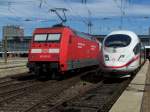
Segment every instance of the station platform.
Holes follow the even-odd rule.
[[[18,58],[8,59],[7,63],[6,63],[3,61],[5,60],[0,58],[0,69],[4,69],[16,67],[22,66],[26,66],[27,60],[27,58]]]
[[[23,66],[21,67],[26,66],[26,63],[10,63],[6,64],[0,65],[0,69],[5,69],[17,67],[19,67]]]
[[[9,59],[7,63],[4,62],[4,59],[0,59],[0,78],[8,76],[10,76],[14,75],[28,72],[28,68],[26,66],[27,62],[27,58],[17,58],[13,59],[15,58],[11,59],[13,58]]]
[[[140,71],[139,71],[131,82],[126,89],[118,99],[114,105],[112,107],[109,112],[150,112],[150,66],[149,61],[145,61],[147,62],[141,67]]]

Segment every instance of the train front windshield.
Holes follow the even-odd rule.
[[[47,37],[47,35],[45,34],[36,34],[34,37],[34,41],[37,42],[45,42]]]
[[[53,42],[59,42],[60,40],[60,34],[48,34],[47,42],[48,41]]]
[[[105,43],[104,43],[106,47],[115,47],[113,48],[121,47],[125,47],[129,45],[131,41],[131,38],[127,35],[119,34],[115,34],[117,35],[111,35],[108,37],[107,38],[105,41]]]
[[[61,38],[60,34],[35,34],[34,37],[34,42],[59,42],[60,40],[60,36]]]

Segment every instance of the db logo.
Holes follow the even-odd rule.
[[[42,49],[42,53],[48,53],[50,51],[47,49]]]

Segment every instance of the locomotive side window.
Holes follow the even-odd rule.
[[[42,42],[46,41],[47,35],[48,34],[36,34],[34,37],[34,41],[37,42]]]
[[[59,42],[60,38],[60,34],[48,34],[48,41],[53,42]]]
[[[125,47],[129,45],[131,41],[131,38],[127,35],[119,34],[115,34],[117,35],[111,35],[108,37],[107,38],[105,41],[105,46],[108,47]]]
[[[139,42],[134,48],[133,51],[135,55],[139,53],[140,53],[141,46]]]

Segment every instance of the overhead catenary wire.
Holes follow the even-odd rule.
[[[123,21],[124,17],[126,14],[124,10],[125,10],[125,8],[123,0],[119,0],[120,2],[120,6],[117,2],[117,0],[113,0],[116,5],[120,10],[121,14],[120,15],[120,24],[119,28],[122,29],[123,27]]]
[[[72,11],[72,12],[76,13],[76,15],[80,17],[82,22],[86,24],[87,25],[88,25],[88,21],[87,18],[84,17],[80,15],[78,11],[74,10],[71,5],[68,1],[69,0],[64,0],[64,1],[67,5]]]
[[[88,15],[88,17],[87,18],[82,16],[77,12],[79,11],[75,11],[72,7],[68,1],[69,0],[64,0],[64,2],[68,5],[66,6],[70,6],[69,7],[72,11],[73,12],[77,14],[81,19],[81,21],[87,25],[88,27],[88,33],[91,33],[92,22],[91,21],[91,13],[90,9],[86,6],[86,11],[87,9]],[[82,4],[83,3],[86,5],[86,2],[88,1],[84,0],[83,0]]]
[[[88,33],[92,33],[92,26],[93,26],[91,18],[92,14],[91,10],[89,9],[86,3],[86,0],[85,1],[85,3],[84,3],[86,10],[87,8],[88,14]]]
[[[42,7],[43,4],[47,4],[47,0],[40,0],[39,8],[43,8]]]
[[[20,11],[15,9],[14,6],[19,5],[20,5],[20,3],[22,3],[20,1],[16,2],[11,2],[7,1],[6,4],[7,4],[6,7],[8,7],[8,11],[12,14],[13,14],[13,16],[9,18],[8,18],[7,22],[8,21],[7,23],[11,24],[10,25],[15,23],[16,24],[20,26],[21,26],[25,27],[26,25],[25,26],[26,23],[24,22],[35,22],[37,23],[33,23],[37,25],[34,25],[34,29],[36,27],[38,27],[37,24],[38,21],[38,23],[41,22],[45,22],[54,21],[58,21],[55,19],[56,20],[52,19],[47,20],[49,19],[44,19],[39,16],[40,17],[30,18],[20,17],[17,13],[17,10],[18,12]],[[37,1],[33,0],[26,0],[28,1],[23,1],[23,4],[21,4],[22,5],[30,5],[30,6],[34,3],[36,2],[37,4]],[[33,28],[29,28],[32,26],[28,27],[28,29],[33,29]],[[26,14],[25,12],[24,14]],[[32,1],[32,4],[31,3]]]
[[[19,18],[15,20],[18,21],[18,19],[24,21],[28,22],[32,21],[39,22],[45,22],[52,21],[57,21],[53,19],[53,20],[51,18],[51,20],[40,18],[42,17],[35,17],[34,19],[32,18],[33,19],[29,18],[23,18],[17,15],[16,12],[17,12],[16,9],[13,8],[13,6],[18,4],[25,5],[31,5],[31,3],[34,3],[38,1],[32,0],[26,0],[28,1],[19,2],[21,1],[17,2],[11,2],[7,1],[8,3],[6,4],[8,4],[7,8],[8,6],[8,10],[10,13],[14,13],[12,14],[17,18]],[[43,6],[45,2],[46,5],[46,0],[42,0],[43,1],[42,4]],[[52,5],[49,6],[52,7]]]
[[[23,5],[21,4],[26,5],[26,3],[29,3],[34,2],[30,0],[30,1],[17,2],[11,2],[13,1],[9,2],[11,1],[7,1],[8,5],[8,10],[9,12],[14,14],[16,18],[17,17],[19,18],[21,17],[17,16],[16,11],[13,7],[13,6],[17,4],[19,4]]]
[[[32,7],[33,3],[35,3],[34,6],[36,6],[41,12],[43,11],[45,15],[46,10],[47,12],[49,11],[45,9],[54,8],[58,5],[56,4],[50,4],[52,3],[48,1],[50,0],[32,0],[18,1],[7,0],[5,3],[5,9],[6,7],[8,11],[13,14],[13,16],[9,18],[7,18],[9,22],[9,20],[14,21],[12,20],[18,21],[18,20],[21,21],[31,22],[33,21],[38,22],[42,22],[57,21],[57,19],[55,20],[49,19],[45,19],[50,17],[46,16],[44,16],[36,15],[33,19],[32,17],[28,18],[26,15],[27,12],[25,10],[24,13],[25,16],[20,17],[22,16],[18,15],[18,11],[20,13],[21,10],[16,9],[15,5],[31,5]],[[92,5],[88,3],[87,0],[80,0],[76,2],[75,0],[75,5],[79,3],[79,5],[84,5],[80,7],[85,8],[88,13],[88,17],[83,15],[80,12],[80,10],[76,10],[74,6],[74,1],[72,0],[64,0],[66,5],[66,6],[70,8],[72,12],[70,13],[74,12],[73,16],[70,16],[68,21],[72,22],[73,21],[80,22],[84,22],[82,23],[88,25],[89,20],[92,20],[93,24],[95,23],[95,17],[91,17],[93,16],[92,12],[93,13],[95,14],[96,13],[91,11],[93,11],[90,6]],[[134,24],[133,21],[133,19],[128,16],[128,10],[127,5],[133,6],[132,4],[132,0],[119,0],[113,0],[115,4],[119,10],[119,15],[118,17],[117,15],[117,20],[119,16],[119,18],[121,20],[118,22],[117,27],[126,27],[127,29],[125,22],[128,21],[132,22],[131,24],[137,25],[135,24],[138,23],[137,26],[139,23],[135,20]],[[21,23],[21,24],[25,24],[26,23]],[[106,25],[109,25],[107,22]],[[122,5],[121,2],[121,1],[122,1]],[[64,6],[64,1],[63,4]],[[121,16],[120,14],[121,11]],[[80,3],[78,2],[80,1]],[[41,14],[40,12],[39,14]],[[18,23],[20,24],[19,22]]]

